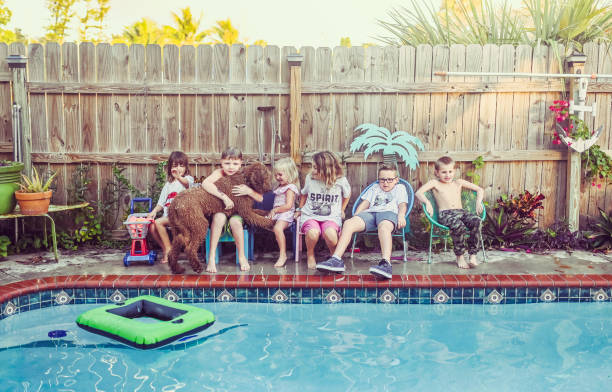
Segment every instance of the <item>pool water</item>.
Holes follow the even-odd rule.
[[[596,391],[609,390],[612,380],[612,303],[562,303],[507,305],[391,305],[369,304],[305,305],[235,303],[209,303],[196,305],[212,310],[218,321],[189,344],[143,351],[127,347],[111,340],[79,329],[74,322],[78,314],[96,305],[71,305],[31,311],[0,321],[0,391],[228,391],[380,391],[514,391],[521,390]],[[66,330],[66,337],[51,339],[47,333],[53,330]]]

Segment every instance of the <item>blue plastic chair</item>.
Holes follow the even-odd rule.
[[[444,240],[445,252],[447,249],[447,241],[450,236],[450,231],[448,227],[439,223],[438,218],[439,210],[434,196],[431,190],[425,193],[425,195],[432,205],[434,214],[431,216],[427,211],[424,203],[422,203],[423,210],[430,224],[430,235],[429,244],[428,263],[431,263],[431,255],[432,245],[434,238],[440,238]],[[461,195],[462,203],[463,208],[471,213],[476,214],[476,191],[464,190]],[[483,259],[486,263],[486,254],[482,232],[482,223],[480,229],[480,240],[483,253]],[[483,202],[483,211],[480,217],[481,221],[484,221],[486,217],[486,210]]]
[[[273,206],[274,200],[275,195],[273,191],[268,191],[263,196],[263,202],[254,202],[253,208],[261,210],[268,211],[272,210]],[[254,245],[255,233],[261,229],[254,227],[248,227],[249,235],[249,248],[247,256],[250,261],[254,261]],[[294,253],[296,248],[295,239],[295,228],[296,226],[295,221],[291,225],[290,224],[286,230],[291,232],[291,236],[289,237],[293,239],[293,247]]]
[[[407,262],[407,245],[406,234],[410,232],[410,222],[408,218],[413,206],[414,200],[414,191],[410,184],[405,180],[400,178],[397,186],[404,186],[406,190],[408,202],[405,216],[406,222],[406,226],[401,230],[395,230],[392,235],[394,237],[401,237],[403,246],[403,261]],[[353,258],[357,235],[374,235],[378,236],[378,232],[377,228],[372,230],[358,233],[354,233],[351,250],[351,258]],[[362,191],[353,205],[352,213],[353,217],[358,206],[361,202],[363,196],[368,189],[379,182],[375,181],[369,185]]]
[[[219,262],[219,257],[221,254],[221,242],[236,242],[231,234],[231,233],[226,230],[221,234],[217,248],[215,261],[217,265]],[[244,236],[244,248],[245,254],[248,258],[249,250],[249,246],[250,236],[249,231],[245,226],[243,230]],[[206,237],[205,246],[205,252],[206,262],[208,261],[210,250],[210,229],[208,229]],[[236,264],[239,265],[239,259],[238,252],[236,252]]]

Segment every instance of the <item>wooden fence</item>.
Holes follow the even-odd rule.
[[[54,203],[65,202],[71,190],[71,177],[79,163],[92,162],[90,198],[100,198],[103,186],[112,177],[112,164],[122,165],[131,182],[144,191],[153,180],[155,163],[166,158],[171,151],[179,149],[189,154],[196,176],[208,175],[223,149],[230,145],[240,147],[249,159],[257,159],[259,115],[257,106],[275,105],[275,122],[282,138],[275,151],[277,157],[290,154],[289,100],[290,76],[287,55],[299,51],[293,47],[225,45],[175,46],[73,43],[39,45],[0,44],[0,59],[11,53],[28,56],[28,82],[32,135],[32,160],[36,166],[60,171]],[[401,175],[417,187],[433,175],[433,161],[446,153],[459,161],[460,174],[465,177],[473,159],[483,155],[486,166],[479,171],[487,200],[494,201],[500,194],[541,191],[546,197],[540,223],[543,227],[565,216],[565,200],[567,147],[551,144],[554,119],[548,107],[566,88],[559,79],[514,79],[510,77],[437,77],[435,71],[559,72],[558,62],[548,47],[477,45],[427,46],[410,47],[299,48],[303,56],[300,141],[307,171],[310,153],[325,148],[336,152],[343,158],[354,195],[376,178],[376,159],[363,160],[363,154],[350,154],[348,150],[356,125],[368,122],[418,135],[427,149],[418,156],[422,164],[414,173],[403,167]],[[595,103],[599,114],[593,119],[587,114],[587,123],[592,127],[605,126],[598,144],[610,153],[612,148],[611,127],[612,83],[601,81],[590,82],[587,104]],[[6,158],[12,149],[10,75],[5,62],[0,61],[0,151]],[[612,186],[594,187],[584,184],[580,214],[595,216],[598,207],[612,207]],[[607,46],[586,44],[586,73],[612,73],[612,56]],[[266,123],[263,144],[266,159],[270,158],[271,131]]]

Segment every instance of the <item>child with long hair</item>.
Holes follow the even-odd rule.
[[[278,268],[283,267],[287,261],[286,246],[286,239],[283,231],[294,221],[294,217],[296,196],[299,195],[299,178],[298,170],[294,161],[290,158],[283,158],[276,162],[274,169],[274,175],[278,185],[273,191],[275,195],[274,200],[273,207],[268,216],[270,218],[276,220],[273,230],[279,247],[279,257],[274,266]]]
[[[350,196],[350,186],[344,175],[338,158],[331,151],[322,151],[314,154],[312,160],[312,172],[306,176],[304,187],[301,191],[299,207],[296,211],[300,216],[301,232],[305,234],[305,240],[307,251],[307,264],[309,269],[316,269],[316,261],[314,253],[316,243],[322,235],[331,254],[333,254],[338,240],[341,225]]]
[[[159,198],[157,204],[147,216],[150,219],[155,219],[154,224],[150,225],[149,230],[154,239],[161,247],[163,252],[163,256],[160,263],[168,263],[168,255],[171,249],[171,245],[166,228],[169,224],[168,212],[168,208],[176,195],[186,189],[192,186],[194,182],[193,178],[190,174],[187,155],[180,151],[175,151],[170,154],[166,167],[167,177],[167,181],[163,187]],[[157,213],[163,209],[163,216],[155,220]]]

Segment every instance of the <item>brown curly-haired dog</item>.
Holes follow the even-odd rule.
[[[241,216],[246,224],[271,230],[275,222],[258,214],[253,208],[253,199],[248,196],[232,196],[232,189],[234,185],[246,184],[257,192],[263,194],[271,189],[270,183],[271,175],[267,168],[263,164],[256,162],[244,168],[241,172],[219,179],[215,184],[220,191],[229,196],[234,203],[234,208],[225,211],[223,202],[218,198],[210,194],[201,188],[193,188],[179,193],[173,200],[168,210],[170,225],[174,231],[171,251],[168,257],[169,265],[173,273],[178,274],[184,273],[185,269],[178,265],[178,257],[183,247],[194,272],[199,273],[204,269],[198,259],[197,250],[205,239],[209,226],[209,220],[216,212],[222,212],[229,216],[236,214]]]

